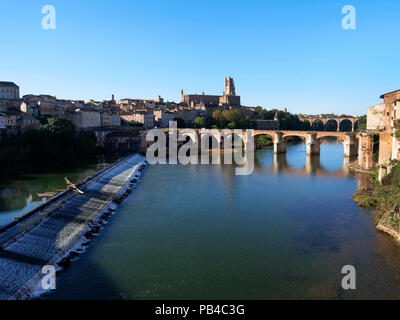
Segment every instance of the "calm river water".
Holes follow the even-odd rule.
[[[178,165],[164,165],[150,166],[136,190],[119,208],[108,224],[92,242],[85,253],[77,258],[67,270],[58,274],[56,290],[41,299],[331,299],[400,298],[400,247],[388,236],[375,230],[373,214],[359,208],[351,199],[359,182],[355,177],[349,175],[342,156],[343,148],[341,144],[330,143],[321,145],[321,157],[306,158],[304,144],[288,146],[287,155],[276,157],[271,150],[257,151],[255,171],[251,176],[234,176],[234,166]],[[357,271],[357,289],[353,291],[341,290],[341,270],[344,265],[353,265]],[[13,197],[1,211],[14,210]],[[15,208],[21,207],[24,200],[25,196],[15,198]],[[16,183],[16,188],[28,188],[32,181]],[[39,192],[49,191],[45,184],[40,184]],[[0,216],[7,218],[11,213],[3,212]]]

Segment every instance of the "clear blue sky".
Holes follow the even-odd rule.
[[[245,0],[183,1],[167,0],[160,1],[88,0],[21,0],[9,1],[1,0],[0,5],[1,38],[0,43],[0,80],[13,81],[20,85],[22,94],[39,93],[55,95],[60,98],[108,100],[113,92],[117,99],[129,97],[154,99],[160,94],[168,100],[179,101],[181,88],[188,93],[222,94],[225,76],[234,76],[237,91],[242,97],[242,104],[251,106],[260,105],[267,108],[284,107],[294,113],[312,113],[329,112],[353,114],[364,114],[366,108],[379,102],[379,95],[400,88],[400,26],[399,21],[400,1],[396,0],[300,0],[265,0],[261,1]],[[357,30],[343,30],[341,26],[341,8],[349,3],[357,9]],[[42,7],[47,4],[54,5],[57,11],[57,30],[42,30]]]

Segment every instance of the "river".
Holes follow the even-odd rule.
[[[0,180],[0,226],[3,226],[11,222],[15,218],[19,217],[28,212],[36,208],[49,198],[47,193],[58,193],[66,189],[66,184],[63,177],[66,177],[75,183],[93,175],[98,171],[104,168],[108,164],[93,164],[77,169],[71,169],[55,173],[33,174],[29,174],[18,177],[12,180]]]
[[[158,165],[149,167],[132,195],[125,200],[100,234],[93,240],[85,253],[76,258],[69,268],[57,275],[57,289],[39,298],[44,299],[373,299],[400,299],[400,247],[387,235],[376,231],[372,213],[359,208],[351,199],[360,181],[349,173],[342,156],[343,148],[341,144],[331,142],[322,145],[320,157],[307,158],[304,144],[289,145],[286,156],[274,156],[272,149],[257,151],[254,174],[247,176],[235,176],[233,165]],[[346,291],[341,288],[341,268],[346,265],[353,265],[357,272],[357,289]],[[24,196],[15,198],[15,208],[22,207],[24,198],[30,206],[29,197]],[[16,189],[29,189],[31,179],[14,185]],[[34,192],[51,191],[47,185],[36,182],[42,188],[35,188]],[[2,206],[1,219],[9,214]],[[13,198],[9,198],[8,208],[13,208]]]

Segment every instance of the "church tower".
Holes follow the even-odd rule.
[[[225,78],[225,86],[224,95],[227,96],[234,96],[236,95],[234,82],[233,78],[230,77],[226,77],[228,78]]]

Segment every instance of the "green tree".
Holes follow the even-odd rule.
[[[219,128],[224,128],[225,124],[225,120],[223,114],[223,112],[219,110],[217,110],[213,112],[212,117],[213,123]]]
[[[334,132],[337,131],[338,127],[338,122],[335,120],[328,120],[326,123],[325,127],[326,131]]]
[[[63,119],[55,118],[49,119],[47,125],[44,126],[46,130],[47,130],[54,134],[69,134],[74,135],[75,133],[75,128],[74,124],[70,121]]]
[[[311,130],[316,131],[324,131],[324,125],[322,121],[321,120],[317,120],[315,121],[314,121],[311,127]]]
[[[200,117],[196,117],[193,122],[193,127],[196,128],[205,128],[206,126],[206,121],[204,117],[198,116]]]
[[[226,110],[222,112],[222,116],[224,120],[225,125],[224,128],[235,129],[248,129],[254,127],[253,123],[250,121],[249,117],[243,114],[238,110]]]
[[[267,110],[261,107],[262,106],[257,106],[255,109],[255,113],[259,116],[260,116],[265,120],[273,120],[277,111],[278,111],[277,109]]]
[[[184,120],[180,117],[176,117],[175,119],[174,117],[174,121],[178,122],[177,123],[177,127],[180,128],[185,128],[186,126],[186,124]]]
[[[367,127],[367,118],[366,116],[362,116],[362,118],[361,116],[357,122],[357,130],[358,132],[363,131],[365,131]]]

